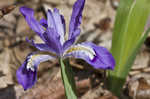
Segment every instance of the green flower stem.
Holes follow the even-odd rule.
[[[64,60],[60,58],[59,61],[60,61],[61,69],[61,75],[63,82],[65,90],[66,98],[69,99],[77,99],[76,93],[76,89],[75,82],[72,69],[70,65],[69,64],[69,59],[66,59]]]

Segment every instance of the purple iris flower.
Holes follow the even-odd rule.
[[[115,60],[111,54],[106,48],[98,46],[90,42],[85,42],[78,44],[74,44],[76,38],[80,33],[80,29],[79,27],[81,23],[82,17],[82,12],[84,7],[85,1],[86,0],[77,0],[73,6],[72,16],[71,17],[69,27],[69,31],[68,36],[65,29],[65,22],[64,17],[60,14],[58,9],[55,8],[52,13],[51,9],[47,11],[47,20],[44,19],[44,18],[39,21],[37,21],[34,17],[34,10],[26,7],[22,7],[20,8],[20,12],[22,13],[31,29],[36,32],[39,37],[45,42],[43,43],[36,43],[32,40],[27,40],[28,42],[42,52],[52,53],[54,54],[47,54],[35,52],[29,54],[24,62],[21,66],[17,71],[17,78],[19,83],[23,86],[24,90],[25,90],[32,87],[35,83],[37,79],[37,71],[38,65],[42,62],[49,60],[55,59],[59,57],[59,58],[63,58],[72,57],[79,58],[84,60],[95,68],[100,69],[98,68],[105,69],[114,69],[115,64]]]

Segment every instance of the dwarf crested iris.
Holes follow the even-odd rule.
[[[98,46],[90,42],[85,42],[78,44],[74,44],[75,41],[77,37],[80,33],[80,26],[82,18],[82,14],[85,2],[85,0],[77,0],[73,6],[73,9],[70,21],[68,37],[65,35],[67,35],[65,27],[65,21],[63,15],[60,14],[58,9],[55,8],[52,13],[51,9],[47,11],[47,20],[43,18],[39,21],[37,21],[34,17],[34,13],[33,9],[25,7],[20,7],[20,11],[25,18],[26,21],[30,27],[44,42],[45,43],[36,43],[32,40],[27,39],[28,42],[42,52],[52,53],[54,54],[49,54],[34,52],[29,54],[24,62],[21,66],[17,71],[17,76],[18,82],[22,85],[25,90],[32,87],[35,83],[37,79],[37,71],[38,65],[42,62],[58,58],[62,58],[64,59],[68,57],[72,57],[79,58],[84,60],[95,68],[102,69],[113,69],[115,65],[115,61],[113,57],[109,51],[106,48]]]

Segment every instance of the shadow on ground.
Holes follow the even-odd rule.
[[[1,89],[0,90],[0,99],[16,99],[16,94],[14,89],[14,85],[8,85],[8,87]]]

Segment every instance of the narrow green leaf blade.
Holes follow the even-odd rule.
[[[116,66],[114,71],[110,71],[108,74],[109,78],[109,87],[111,91],[117,94],[119,94],[122,87],[125,81],[127,75],[131,67],[134,60],[135,59],[130,57],[136,56],[135,52],[137,52],[136,50],[138,49],[138,44],[141,40],[142,34],[144,30],[144,27],[146,23],[148,16],[150,12],[150,7],[149,9],[150,4],[150,0],[121,0],[120,3],[119,10],[118,8],[116,19],[115,26],[113,34],[112,43],[112,47],[111,51],[116,61]],[[137,49],[135,49],[136,47]]]
[[[132,54],[130,54],[130,55],[125,65],[125,66],[130,67],[133,63],[136,57],[136,55],[138,52],[140,48],[144,42],[148,35],[150,31],[150,27],[146,32],[145,34],[144,32],[144,34],[138,42],[134,49],[132,50]],[[129,69],[131,68],[126,68]]]

